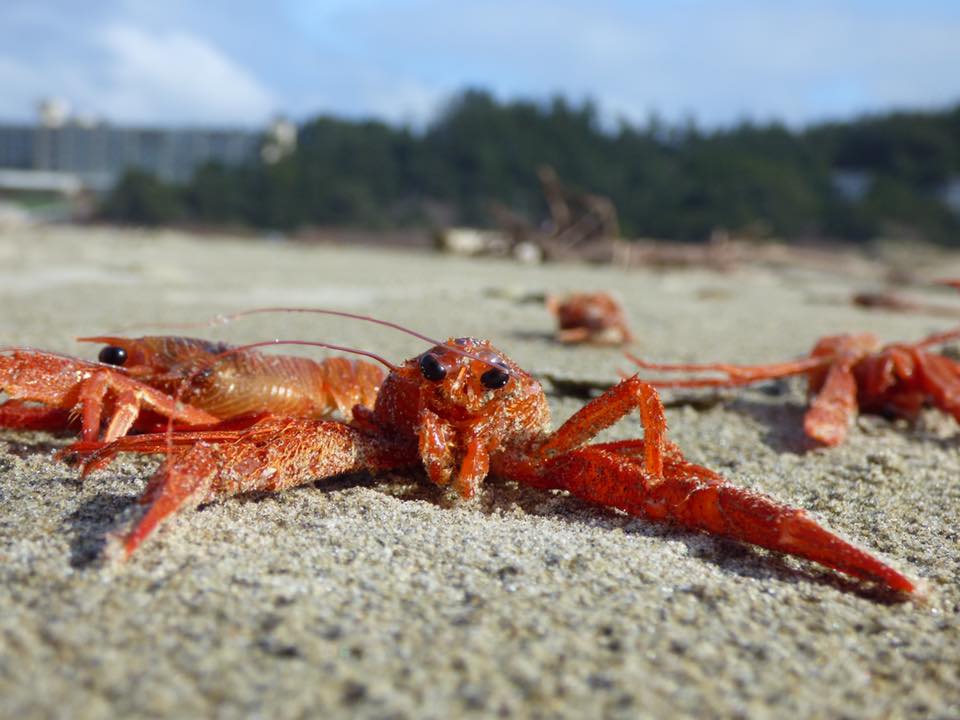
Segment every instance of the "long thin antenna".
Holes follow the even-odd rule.
[[[344,311],[320,308],[284,307],[265,307],[224,314],[219,314],[205,321],[176,323],[156,323],[132,325],[119,328],[118,332],[127,332],[152,328],[171,329],[193,329],[226,324],[234,320],[258,314],[287,313],[303,313],[329,315],[368,322],[392,328],[435,345],[442,345],[442,342],[394,322],[383,320],[370,316]]]
[[[174,329],[188,329],[215,326],[225,324],[237,319],[259,314],[284,313],[294,313],[317,314],[340,317],[372,323],[394,329],[429,343],[435,346],[444,346],[454,353],[486,364],[492,367],[500,367],[496,363],[396,323],[366,315],[344,311],[321,308],[279,307],[265,307],[217,315],[207,321],[188,323],[158,323],[146,325],[135,325],[122,328],[118,332],[126,332],[151,328]],[[318,346],[334,349],[341,349],[336,346],[317,343]],[[310,344],[306,342],[284,341],[284,344]],[[266,345],[279,344],[275,342],[267,342]],[[509,374],[513,374],[510,370],[506,369]],[[353,351],[345,349],[348,353]],[[375,359],[382,360],[371,355]]]
[[[435,339],[399,324],[370,316],[350,312],[319,308],[304,308],[269,307],[253,309],[219,316],[213,318],[223,324],[239,318],[260,314],[281,313],[285,312],[329,315],[368,322],[391,328],[412,336],[434,345],[444,345],[444,342]]]
[[[318,341],[313,341],[278,339],[263,341],[233,347],[215,355],[210,361],[215,361],[221,358],[232,354],[251,349],[279,345],[296,345],[320,347],[367,357],[382,364],[392,371],[397,369],[396,366],[381,356],[371,352],[349,347]]]

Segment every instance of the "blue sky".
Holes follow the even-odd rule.
[[[558,92],[574,100],[593,99],[608,118],[644,122],[652,112],[671,122],[694,118],[708,127],[749,119],[760,121],[775,119],[795,125],[897,108],[932,108],[960,102],[960,3],[955,0],[809,0],[795,3],[776,0],[496,0],[462,3],[451,0],[234,0],[99,0],[5,0],[0,6],[0,120],[30,120],[39,97],[54,96],[67,100],[75,111],[121,123],[255,125],[280,112],[298,120],[321,113],[420,124],[430,119],[454,93],[467,86],[488,89],[501,98],[547,98]]]

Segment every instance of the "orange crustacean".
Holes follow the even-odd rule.
[[[859,412],[874,413],[913,419],[926,404],[932,404],[960,421],[960,363],[928,348],[960,338],[960,329],[935,334],[911,343],[894,343],[883,345],[873,333],[846,334],[824,337],[817,342],[808,357],[794,361],[764,365],[738,365],[719,363],[652,363],[629,354],[629,358],[641,369],[661,372],[710,373],[714,375],[648,381],[657,388],[733,387],[797,375],[806,375],[811,399],[804,420],[804,431],[811,439],[828,446],[838,445],[846,438],[850,424]]]
[[[548,405],[540,383],[487,341],[463,337],[443,342],[397,366],[382,360],[390,369],[371,409],[356,407],[351,422],[271,416],[243,429],[174,432],[122,437],[110,444],[80,443],[76,451],[87,472],[105,467],[119,452],[164,453],[166,458],[141,497],[144,513],[118,541],[122,556],[130,556],[168,517],[207,502],[251,491],[272,492],[350,472],[408,471],[423,468],[431,482],[452,488],[461,499],[475,495],[488,473],[546,490],[563,490],[586,501],[654,520],[670,520],[680,525],[798,556],[902,593],[919,593],[923,586],[878,558],[817,524],[806,512],[732,484],[713,471],[687,460],[679,448],[667,440],[663,407],[654,388],[634,375],[587,403],[556,430],[551,431]],[[596,434],[637,410],[645,432],[643,438],[591,444]]]
[[[269,414],[300,417],[325,417],[337,411],[348,420],[355,405],[371,407],[385,374],[378,364],[336,356],[317,361],[300,357],[264,354],[250,349],[239,351],[227,344],[180,336],[151,336],[136,338],[97,336],[79,340],[104,343],[97,363],[43,351],[13,348],[0,356],[0,389],[10,398],[0,405],[0,427],[53,430],[65,430],[79,422],[82,439],[111,441],[133,429],[158,429],[170,419],[181,426],[210,426]]]
[[[621,304],[606,292],[581,292],[562,296],[548,295],[546,301],[548,310],[556,316],[558,327],[555,337],[558,342],[570,344],[583,343],[614,345],[628,344],[633,339]]]

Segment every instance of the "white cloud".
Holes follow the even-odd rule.
[[[263,124],[282,104],[248,72],[199,35],[183,30],[150,33],[132,24],[114,22],[100,25],[88,32],[75,47],[28,57],[0,54],[0,86],[4,90],[0,105],[0,116],[4,119],[28,119],[38,100],[44,96],[64,99],[75,111],[121,123],[154,124],[202,124],[255,126]]]
[[[130,25],[115,24],[106,26],[98,35],[98,43],[108,56],[104,69],[106,84],[98,90],[100,96],[90,99],[98,110],[111,119],[120,121],[183,122],[245,124],[260,124],[277,108],[277,102],[251,75],[201,38],[184,31],[150,34]]]

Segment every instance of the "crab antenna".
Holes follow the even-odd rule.
[[[319,308],[271,307],[259,308],[218,316],[212,320],[217,324],[221,324],[244,317],[258,314],[281,313],[285,312],[318,314],[336,316],[368,322],[391,328],[435,345],[443,345],[444,343],[399,324],[370,316],[350,312]]]
[[[446,347],[456,354],[485,363],[493,367],[493,363],[473,354],[406,327],[400,324],[366,315],[342,311],[320,308],[269,307],[241,311],[215,317],[211,322],[223,324],[250,315],[285,312],[330,315],[368,322],[391,328],[420,339],[433,345]],[[340,349],[334,346],[325,346],[334,349]]]
[[[233,347],[213,357],[213,361],[228,355],[255,348],[279,345],[296,345],[318,347],[364,356],[382,364],[392,371],[397,369],[396,366],[381,356],[371,352],[345,346],[317,341],[274,339],[275,340],[262,341]]]
[[[306,313],[336,316],[368,322],[392,328],[435,345],[442,345],[442,342],[394,322],[379,319],[371,316],[348,312],[323,308],[277,307],[267,307],[240,311],[233,313],[219,314],[206,321],[177,323],[154,323],[128,326],[118,329],[123,332],[148,328],[177,329],[189,329],[207,327],[226,324],[236,319],[259,314],[282,313]]]
[[[329,315],[368,322],[391,328],[412,336],[436,346],[444,346],[456,354],[484,363],[493,367],[493,363],[483,358],[396,323],[366,315],[344,311],[321,308],[279,307],[265,307],[217,315],[207,321],[188,323],[152,323],[148,325],[134,325],[119,329],[123,332],[145,328],[184,329],[198,328],[226,324],[236,319],[259,314],[282,313],[301,313]],[[336,346],[317,343],[317,346],[326,347],[337,350],[342,349]],[[292,341],[284,341],[284,344],[309,344]],[[272,341],[265,344],[279,344]],[[383,363],[382,359],[371,356]],[[349,349],[343,348],[347,352],[353,352]],[[508,374],[514,374],[508,370]]]

